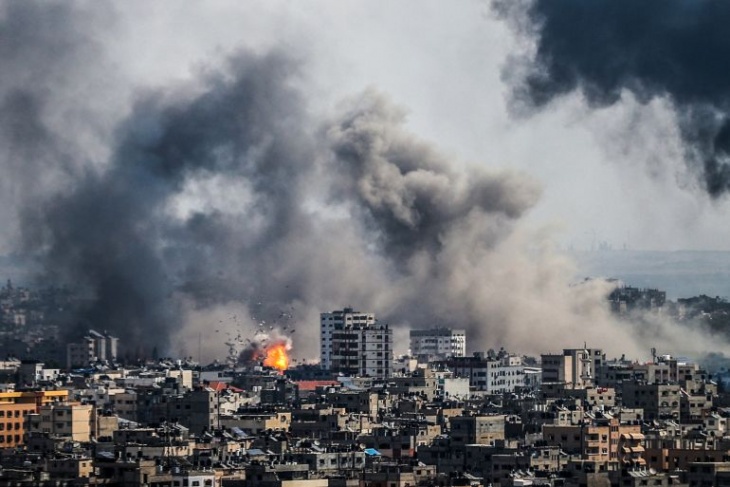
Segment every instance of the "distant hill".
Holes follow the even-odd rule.
[[[572,251],[567,253],[578,263],[578,273],[576,278],[591,277],[610,277],[619,279],[632,286],[643,288],[656,288],[666,291],[668,299],[673,300],[700,295],[730,297],[730,252],[720,251],[652,251],[618,250],[601,250],[599,251]]]

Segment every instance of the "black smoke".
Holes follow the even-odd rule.
[[[230,59],[224,73],[206,74],[201,93],[193,97],[168,99],[162,91],[147,92],[139,98],[127,120],[117,129],[117,141],[107,167],[102,171],[88,171],[75,179],[70,189],[47,200],[39,213],[44,239],[35,243],[42,252],[44,268],[89,292],[90,300],[79,319],[81,325],[102,328],[122,337],[122,342],[137,348],[142,344],[167,347],[169,338],[183,322],[179,296],[188,296],[203,306],[208,300],[242,299],[241,281],[254,278],[244,266],[234,283],[217,274],[245,251],[256,255],[261,241],[274,241],[296,216],[298,174],[311,158],[306,152],[308,145],[297,140],[302,124],[299,95],[285,85],[294,62],[277,54],[260,57],[243,54]],[[170,207],[174,198],[183,192],[186,184],[213,177],[245,181],[253,195],[265,194],[267,199],[254,202],[256,216],[263,224],[256,239],[241,238],[236,247],[231,232],[234,225],[244,234],[245,223],[217,209],[201,208],[177,219]]]
[[[696,172],[707,192],[714,197],[724,195],[730,188],[730,68],[724,60],[730,55],[730,38],[725,34],[730,17],[730,3],[710,0],[652,0],[648,1],[616,0],[583,1],[579,0],[537,0],[526,2],[497,1],[493,4],[497,13],[509,21],[516,31],[535,44],[526,56],[512,58],[506,69],[516,99],[538,109],[560,96],[579,90],[591,105],[609,106],[620,100],[623,92],[630,92],[643,104],[657,97],[668,97],[676,109],[681,135],[686,147],[685,158]]]
[[[24,221],[32,219],[36,205],[45,195],[58,189],[75,177],[80,169],[89,165],[108,121],[97,111],[99,100],[90,103],[87,94],[102,84],[113,91],[116,83],[103,55],[103,47],[97,38],[100,31],[113,32],[112,10],[107,2],[97,2],[85,9],[77,9],[60,2],[39,3],[8,0],[0,5],[0,138],[0,223],[5,239],[15,240]],[[110,92],[104,101],[109,106],[114,97]],[[17,219],[18,210],[25,213],[22,220]],[[28,230],[32,240],[38,236]],[[56,129],[63,124],[63,130]]]
[[[263,318],[294,305],[305,308],[308,320],[315,312],[355,302],[366,309],[376,309],[395,321],[423,324],[456,320],[477,330],[485,325],[471,308],[440,302],[447,286],[453,286],[472,257],[479,266],[480,252],[491,252],[510,235],[513,222],[534,204],[539,193],[535,183],[521,175],[480,170],[457,171],[433,147],[404,130],[404,113],[378,92],[369,91],[350,100],[329,119],[314,119],[307,113],[305,98],[298,86],[299,61],[281,52],[258,54],[241,51],[214,69],[203,70],[193,84],[140,91],[129,113],[115,131],[108,160],[70,175],[71,182],[55,193],[33,199],[32,210],[22,212],[27,246],[35,252],[48,275],[84,289],[90,298],[77,320],[82,326],[100,328],[119,336],[132,351],[144,353],[145,348],[165,350],[184,324],[189,325],[186,313],[234,303]],[[210,323],[193,324],[210,338]],[[473,288],[468,299],[478,301],[478,288]],[[310,353],[317,343],[305,344]]]
[[[520,227],[519,222],[540,198],[539,185],[523,174],[457,164],[407,129],[404,111],[374,89],[355,95],[324,115],[311,113],[303,59],[290,51],[230,52],[197,69],[187,81],[167,82],[158,87],[139,86],[108,60],[104,41],[115,37],[108,4],[87,10],[84,4],[51,3],[49,12],[23,2],[9,3],[0,34],[16,48],[0,50],[14,78],[1,83],[0,121],[3,125],[0,184],[24,191],[6,209],[18,226],[16,244],[37,259],[43,271],[40,278],[80,289],[89,297],[66,336],[90,327],[116,335],[127,350],[149,355],[155,346],[163,354],[194,350],[197,343],[222,349],[227,333],[243,340],[257,329],[278,330],[300,356],[316,357],[318,313],[352,305],[394,325],[449,326],[467,329],[472,349],[503,345],[531,351],[562,347],[565,335],[625,342],[625,335],[612,328],[602,305],[604,290],[599,284],[568,288],[573,269],[546,246],[545,239]],[[294,316],[286,325],[275,321],[283,310]],[[586,332],[585,322],[598,324]]]

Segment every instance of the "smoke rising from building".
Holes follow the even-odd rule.
[[[163,353],[196,352],[196,345],[223,353],[224,333],[240,330],[252,335],[262,319],[273,323],[282,310],[291,310],[293,326],[283,331],[300,357],[316,357],[318,312],[351,304],[374,312],[395,326],[453,326],[466,329],[471,349],[501,345],[527,353],[561,349],[570,340],[594,342],[606,349],[635,353],[648,348],[646,340],[663,350],[675,343],[671,333],[640,337],[627,325],[613,321],[605,305],[606,286],[597,280],[570,287],[574,272],[571,263],[552,250],[550,231],[526,227],[522,218],[539,202],[540,185],[525,173],[459,165],[408,129],[404,110],[375,88],[351,97],[325,115],[310,110],[305,82],[307,58],[279,50],[255,52],[244,49],[198,68],[189,79],[158,86],[127,87],[129,98],[114,98],[118,80],[95,31],[102,22],[78,17],[74,7],[58,4],[57,26],[42,9],[11,2],[6,10],[0,35],[19,51],[1,47],[2,64],[30,70],[31,75],[1,84],[0,120],[9,143],[2,150],[3,185],[12,180],[29,189],[11,208],[24,250],[37,257],[45,277],[81,288],[90,298],[78,318],[81,328],[97,327],[119,337],[128,351],[149,355],[155,345]],[[58,81],[31,82],[45,62]],[[123,111],[111,127],[106,99]],[[65,46],[65,62],[57,62],[52,52],[58,44]],[[75,92],[76,76],[90,89],[82,96]],[[697,347],[710,346],[700,338]]]
[[[684,158],[710,196],[723,196],[730,188],[730,107],[727,87],[730,73],[721,61],[730,54],[730,41],[724,33],[730,14],[730,4],[708,0],[693,1],[635,2],[628,0],[604,0],[595,2],[537,0],[525,2],[496,1],[493,5],[496,12],[508,21],[531,46],[523,56],[514,56],[505,69],[506,79],[513,84],[513,96],[522,107],[544,109],[551,101],[577,90],[594,106],[608,106],[618,102],[629,92],[643,104],[666,98],[673,105],[685,151]]]

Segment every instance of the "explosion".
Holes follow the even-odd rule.
[[[252,340],[249,340],[249,345],[239,354],[239,363],[248,364],[252,362],[260,362],[262,365],[276,369],[282,372],[288,369],[291,361],[289,353],[292,348],[292,342],[290,338],[281,335],[275,332],[273,337],[266,333],[258,332]]]
[[[274,368],[282,372],[288,369],[290,361],[290,356],[289,358],[287,343],[282,341],[282,342],[272,344],[265,349],[265,357],[262,365]]]

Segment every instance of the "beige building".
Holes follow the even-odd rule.
[[[96,429],[95,423],[96,419],[93,405],[73,403],[62,403],[41,406],[37,414],[29,415],[28,428],[28,433],[40,433],[63,437],[82,442],[89,441],[95,435]]]
[[[641,426],[636,422],[629,424],[621,424],[618,418],[609,416],[603,417],[593,417],[586,415],[579,424],[567,425],[547,424],[543,426],[543,437],[548,445],[558,446],[568,454],[580,455],[582,459],[601,464],[612,462],[619,462],[634,465],[644,465],[644,459],[642,441]]]
[[[269,430],[289,430],[291,423],[291,411],[279,411],[277,412],[247,413],[230,416],[222,416],[220,420],[221,426],[228,428],[237,427],[252,434],[256,434],[262,431]]]
[[[543,354],[541,357],[542,383],[562,383],[567,388],[573,388],[577,389],[594,386],[597,373],[601,368],[605,358],[601,349],[564,349],[562,354]]]
[[[54,458],[46,459],[45,466],[45,471],[49,473],[52,478],[57,479],[73,479],[86,478],[90,477],[93,471],[93,463],[91,459],[87,457],[70,457],[68,458]]]

